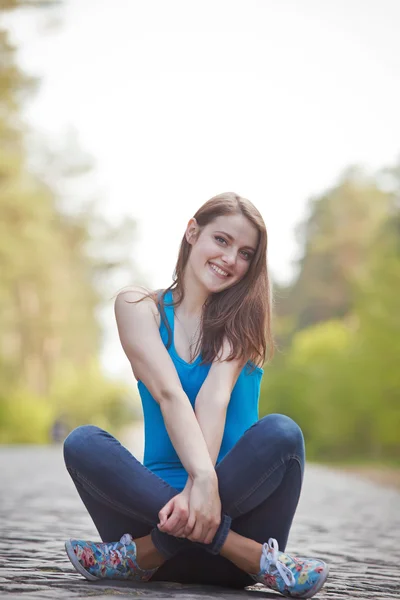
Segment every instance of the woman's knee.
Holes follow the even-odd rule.
[[[279,446],[291,455],[303,459],[304,457],[304,441],[303,434],[300,427],[294,420],[287,416],[282,414],[271,414],[262,418],[258,423],[262,437],[268,445],[272,443],[279,444]]]
[[[84,425],[76,428],[68,435],[64,442],[64,459],[67,467],[76,467],[76,464],[81,462],[83,457],[87,455],[88,445],[93,443],[93,437],[104,431],[96,426],[90,425]]]

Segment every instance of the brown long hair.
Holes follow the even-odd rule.
[[[230,288],[213,294],[207,299],[203,310],[201,334],[196,346],[195,355],[200,351],[203,363],[210,363],[219,355],[225,337],[230,342],[231,352],[226,360],[241,359],[260,366],[273,355],[274,345],[271,330],[271,292],[267,264],[267,233],[265,224],[260,213],[250,201],[232,192],[227,192],[213,197],[200,207],[194,216],[200,228],[199,236],[203,228],[219,216],[226,215],[242,214],[255,226],[259,234],[258,244],[248,270],[243,278]],[[171,286],[158,295],[158,302],[161,309],[161,316],[168,330],[170,344],[172,334],[165,315],[165,295],[169,290],[174,293],[174,306],[179,306],[184,298],[183,276],[192,246],[183,235]]]

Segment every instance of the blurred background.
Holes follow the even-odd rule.
[[[269,263],[274,283],[276,355],[264,373],[260,413],[282,412],[296,419],[305,433],[309,459],[365,469],[378,477],[388,472],[400,482],[400,166],[400,4],[395,0],[301,0],[192,0],[84,0],[1,0],[0,48],[0,444],[48,443],[60,440],[77,424],[96,423],[127,440],[142,416],[134,379],[118,342],[113,313],[113,297],[122,286],[137,282],[158,289],[169,286],[184,225],[203,201],[222,191],[235,191],[253,201],[264,216],[269,234]]]

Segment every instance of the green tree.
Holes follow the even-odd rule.
[[[50,424],[61,413],[72,427],[83,419],[116,426],[131,415],[126,409],[127,390],[122,386],[106,380],[97,363],[102,334],[95,314],[104,299],[104,278],[119,269],[129,266],[123,254],[124,248],[116,248],[116,240],[134,233],[132,222],[112,228],[92,209],[78,212],[64,211],[55,186],[32,169],[24,122],[21,115],[24,101],[37,85],[20,70],[16,58],[16,52],[5,29],[0,29],[0,192],[0,333],[0,442],[45,441]],[[53,2],[20,2],[16,0],[7,2],[3,7],[9,10],[25,7],[48,6]],[[75,164],[73,169],[65,168],[67,175],[81,175],[87,168],[87,164]]]
[[[400,321],[397,292],[400,282],[400,166],[395,167],[369,177],[353,170],[339,184],[311,204],[312,210],[302,230],[304,246],[299,275],[293,285],[285,289],[278,289],[277,300],[278,314],[276,327],[281,344],[276,360],[266,369],[261,396],[261,413],[282,412],[294,418],[301,425],[306,438],[309,457],[320,460],[372,460],[377,461],[400,460],[400,378],[398,364],[400,353]]]
[[[353,282],[363,271],[365,254],[373,241],[376,234],[388,215],[390,200],[388,194],[381,190],[375,179],[354,168],[345,173],[338,184],[321,196],[311,199],[309,203],[309,215],[299,227],[297,232],[302,256],[299,262],[298,275],[294,283],[285,289],[281,290],[282,300],[278,305],[279,316],[292,316],[294,331],[325,320],[341,318],[350,313],[354,307]]]

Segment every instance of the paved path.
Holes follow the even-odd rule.
[[[122,583],[89,583],[74,571],[64,553],[63,540],[69,537],[98,538],[95,529],[86,513],[64,468],[61,455],[61,447],[0,447],[0,596],[9,599],[43,600],[48,599],[73,599],[81,598],[123,600],[138,598],[166,599],[178,597],[182,600],[193,600],[261,598],[278,598],[272,592],[237,591],[167,583],[135,585]],[[400,493],[393,489],[381,487],[348,474],[343,474],[323,468],[309,466],[306,473],[304,490],[287,549],[302,553],[324,557],[330,563],[331,573],[325,588],[317,597],[322,599],[341,600],[345,598],[386,600],[400,597]]]

